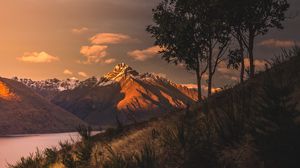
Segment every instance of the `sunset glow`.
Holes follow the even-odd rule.
[[[9,89],[4,83],[0,81],[0,99],[9,100],[7,101],[17,99],[17,96],[9,90]]]

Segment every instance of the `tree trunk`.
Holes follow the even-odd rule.
[[[199,67],[195,70],[196,72],[197,81],[198,93],[198,102],[201,102],[202,100],[202,93],[201,82],[202,78],[200,74],[200,68]]]
[[[242,37],[240,37],[240,34],[238,40],[239,43],[241,55],[241,62],[240,77],[240,82],[243,83],[244,81],[245,66],[244,57],[244,46],[242,41]]]
[[[208,97],[211,96],[212,92],[212,80],[213,72],[211,71],[213,71],[212,67],[213,69],[212,64],[212,56],[213,52],[211,47],[209,50],[208,65],[208,82],[207,80],[208,88]]]
[[[244,77],[245,67],[244,56],[242,53],[242,60],[241,64],[240,77],[240,82],[243,83],[244,83]]]
[[[210,74],[208,78],[208,97],[212,95],[212,74]]]
[[[250,68],[249,66],[250,70],[249,68],[250,72],[250,78],[254,78],[255,74],[254,56],[253,52],[254,46],[254,37],[255,39],[254,33],[253,31],[249,31],[249,45],[248,50],[249,56]]]

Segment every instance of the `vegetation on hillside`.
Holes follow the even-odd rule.
[[[208,96],[211,96],[212,92],[213,77],[220,63],[225,60],[228,54],[231,61],[233,61],[237,67],[241,66],[241,82],[244,81],[245,64],[243,59],[248,56],[250,64],[248,72],[251,79],[255,74],[254,56],[255,38],[267,34],[272,28],[279,29],[283,28],[282,22],[286,20],[286,12],[289,8],[289,3],[285,0],[198,0],[162,0],[158,6],[153,11],[153,24],[147,27],[147,30],[155,40],[155,45],[161,47],[161,54],[163,59],[170,63],[185,65],[187,70],[194,71],[197,79],[198,91],[198,98],[200,102],[203,96],[200,88],[202,88],[202,78],[205,73],[208,75],[207,83],[208,89]]]
[[[45,168],[49,167],[74,168],[217,168],[251,168],[255,167],[272,168],[295,168],[300,166],[299,158],[300,154],[300,128],[298,120],[300,113],[297,108],[297,98],[295,94],[299,92],[300,74],[299,68],[300,62],[300,49],[296,46],[290,50],[285,50],[266,66],[266,71],[255,75],[254,56],[254,43],[255,37],[266,34],[271,28],[283,28],[282,23],[286,18],[285,13],[289,7],[287,0],[223,0],[163,0],[153,11],[155,24],[147,27],[147,31],[151,33],[156,40],[155,44],[162,48],[161,54],[164,59],[175,64],[183,63],[188,70],[196,71],[198,89],[201,85],[202,76],[208,71],[208,98],[203,101],[200,89],[198,94],[199,102],[178,113],[170,113],[166,116],[147,122],[130,126],[125,126],[118,121],[118,127],[109,129],[104,133],[91,137],[91,128],[82,126],[77,128],[82,140],[72,144],[68,142],[60,143],[60,147],[38,151],[34,154],[21,160],[9,168]],[[228,55],[229,57],[229,66],[241,70],[241,82],[242,83],[211,96],[211,89],[213,76],[219,63]],[[249,72],[250,80],[244,81],[245,66],[244,61],[245,55],[248,55],[250,62]],[[238,49],[232,44],[237,43]]]
[[[27,158],[23,158],[16,164],[9,167],[14,168],[41,168],[45,167],[88,168],[177,168],[196,168],[200,166],[206,168],[244,168],[261,167],[272,168],[299,167],[300,145],[300,128],[297,119],[300,113],[297,109],[297,102],[295,96],[295,91],[299,92],[300,74],[298,67],[300,63],[300,49],[296,46],[294,49],[284,52],[274,60],[271,68],[267,68],[265,72],[259,74],[253,79],[217,94],[205,100],[199,105],[194,105],[184,111],[135,126],[126,127],[122,125],[117,128],[108,130],[103,134],[92,137],[90,128],[79,127],[78,131],[82,138],[80,142],[73,144],[66,142],[60,144],[60,148],[47,149],[43,152],[39,151]]]

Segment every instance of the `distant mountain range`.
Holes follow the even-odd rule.
[[[141,121],[170,112],[176,109],[184,108],[188,104],[193,103],[196,99],[197,95],[196,90],[174,83],[163,77],[149,73],[140,73],[124,63],[122,63],[115,66],[111,72],[100,78],[92,77],[83,81],[72,79],[63,80],[53,79],[38,81],[34,81],[30,79],[25,79],[13,78],[15,83],[19,85],[19,87],[28,86],[27,90],[31,90],[43,97],[44,101],[48,100],[49,104],[56,108],[59,106],[64,109],[62,113],[63,114],[68,111],[87,123],[93,125],[108,126],[115,125],[117,119],[125,123]],[[60,115],[60,119],[64,119],[64,115]]]
[[[13,80],[15,80],[24,84],[35,91],[39,94],[48,99],[51,100],[57,93],[62,91],[75,89],[80,83],[80,82],[78,79],[72,78],[64,80],[55,79],[50,79],[38,81],[34,81],[30,79],[25,79],[14,77]]]

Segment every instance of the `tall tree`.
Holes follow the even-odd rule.
[[[159,4],[157,8],[153,10],[154,16],[153,16],[155,24],[148,26],[147,31],[151,33],[156,40],[155,44],[163,48],[162,55],[163,53],[163,58],[169,62],[178,63],[184,63],[188,70],[193,70],[196,72],[199,91],[198,97],[200,101],[202,95],[201,90],[201,80],[204,73],[208,70],[208,78],[207,82],[208,86],[208,96],[210,96],[212,92],[212,85],[213,77],[217,69],[217,67],[221,62],[224,55],[227,50],[228,44],[230,39],[229,36],[230,29],[228,23],[224,21],[224,14],[221,0],[164,0]]]
[[[245,56],[245,47],[243,41],[243,34],[245,33],[244,22],[243,23],[244,19],[243,13],[244,15],[244,10],[240,7],[244,4],[243,0],[238,1],[234,1],[234,6],[233,4],[233,0],[225,0],[223,3],[224,10],[225,12],[224,17],[225,15],[225,20],[230,27],[231,31],[230,32],[232,38],[235,39],[238,49],[232,50],[229,53],[229,59],[228,68],[231,67],[234,69],[239,69],[240,67],[240,82],[242,83],[244,82],[245,66],[245,60],[244,62]]]
[[[161,55],[162,53],[162,58],[171,63],[178,64],[182,64],[189,70],[195,71],[197,79],[198,91],[198,99],[200,102],[202,98],[201,85],[202,87],[201,81],[203,76],[207,69],[206,58],[206,48],[203,46],[206,42],[204,37],[205,35],[200,24],[203,16],[199,15],[200,9],[196,7],[199,6],[197,0],[163,0],[153,11],[153,18],[154,24],[147,27],[147,31],[156,39],[155,44],[162,48]]]
[[[203,19],[201,19],[199,23],[202,30],[204,34],[204,38],[206,42],[204,46],[207,52],[208,78],[207,82],[208,86],[208,96],[212,95],[212,87],[213,77],[217,69],[218,65],[222,62],[228,48],[230,40],[230,26],[226,21],[225,12],[223,8],[223,4],[222,0],[198,0],[198,9],[200,10],[199,15],[201,15]]]
[[[271,28],[283,29],[282,21],[286,20],[286,12],[289,7],[289,3],[285,0],[226,0],[227,6],[226,11],[230,11],[228,16],[230,17],[236,31],[236,37],[238,41],[243,43],[244,48],[248,51],[250,66],[249,68],[250,72],[250,78],[253,78],[255,73],[254,56],[254,46],[255,38],[258,36],[264,35],[269,32]]]

